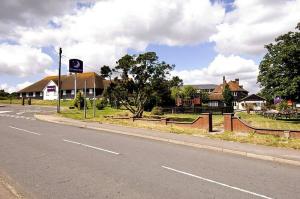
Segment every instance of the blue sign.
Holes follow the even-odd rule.
[[[83,61],[82,61],[78,59],[70,59],[69,62],[69,72],[78,73],[83,73]]]

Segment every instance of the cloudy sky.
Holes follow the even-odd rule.
[[[1,0],[0,15],[0,87],[10,92],[17,90],[48,75],[57,74],[58,58],[57,54],[59,46],[63,48],[63,74],[67,74],[67,63],[69,58],[79,58],[83,60],[86,71],[98,71],[102,65],[113,65],[117,59],[127,53],[134,54],[150,51],[156,51],[161,60],[177,65],[172,75],[178,75],[183,79],[185,84],[221,83],[223,74],[228,80],[239,78],[244,87],[253,93],[259,90],[256,80],[259,63],[265,53],[264,45],[273,41],[275,37],[288,31],[293,31],[296,25],[300,20],[300,0],[125,0],[53,0],[49,1],[33,0]]]

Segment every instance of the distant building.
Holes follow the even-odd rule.
[[[254,111],[258,110],[262,110],[263,106],[267,105],[266,104],[266,99],[255,94],[253,94],[241,99],[240,99],[238,103],[237,104],[237,109],[240,110],[246,110],[248,105],[252,106],[252,107]]]
[[[212,84],[199,84],[197,85],[184,85],[187,86],[191,86],[196,89],[198,93],[203,92],[211,93],[217,86],[218,85]]]
[[[39,99],[48,100],[56,100],[58,97],[58,76],[48,76],[19,91],[19,97]],[[83,91],[85,86],[85,81],[86,79],[87,97],[94,97],[94,81],[95,83],[96,97],[102,94],[105,87],[104,85],[107,85],[107,81],[97,74],[93,72],[86,73],[77,73],[77,86],[76,91]],[[71,75],[61,75],[61,99],[74,99],[75,95],[75,74]]]
[[[234,79],[236,80],[227,82],[225,78],[225,76],[223,76],[223,83],[217,86],[216,87],[209,95],[209,100],[208,105],[212,107],[225,107],[223,95],[223,91],[226,85],[228,85],[230,90],[231,91],[234,98],[232,106],[235,109],[239,108],[237,107],[238,103],[240,100],[248,95],[248,91],[244,89],[242,85],[239,84],[239,79]]]

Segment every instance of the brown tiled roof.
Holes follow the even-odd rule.
[[[210,93],[209,96],[209,100],[216,101],[222,101],[223,100],[223,96],[222,93]]]
[[[88,72],[86,73],[78,73],[77,76],[77,89],[84,89],[84,83],[86,79],[87,81],[87,88],[93,88],[94,86],[94,81],[95,79],[96,88],[104,88],[103,82],[103,78],[95,73],[93,72]],[[18,93],[27,92],[38,92],[42,91],[45,87],[51,80],[58,84],[58,76],[49,76],[19,91],[18,92]],[[70,90],[74,89],[74,87],[75,75],[62,75],[61,78],[61,89],[64,90]]]
[[[234,81],[229,81],[227,84],[229,85],[229,89],[232,91],[240,91],[249,92],[247,91],[240,86],[238,82]],[[222,93],[225,86],[223,85],[225,84],[221,84],[217,86],[213,92],[220,93]]]

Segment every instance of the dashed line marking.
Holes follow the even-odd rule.
[[[74,144],[79,145],[90,148],[97,150],[103,151],[109,153],[116,155],[119,155],[119,153],[105,149],[89,145],[85,144],[70,140],[64,139],[62,140],[65,142],[71,143]]]
[[[42,134],[31,131],[19,128],[13,126],[9,126],[10,128],[18,130],[24,132],[31,134],[38,135],[40,136]]]
[[[267,196],[250,191],[244,189],[229,185],[206,178],[202,177],[186,172],[171,168],[171,167],[164,166],[160,166],[163,168],[172,171],[192,177],[208,182],[219,185],[225,187],[229,188],[242,192],[246,193],[259,197],[267,199],[272,199],[272,198]]]

